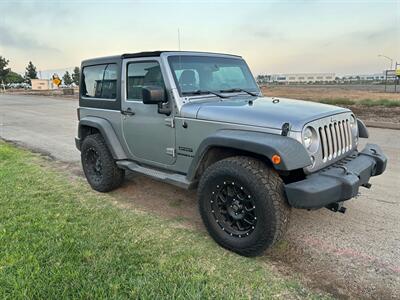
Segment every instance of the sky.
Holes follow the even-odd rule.
[[[333,1],[301,0],[269,1],[219,1],[112,1],[66,0],[38,1],[0,0],[0,55],[10,60],[9,66],[15,71],[23,72],[28,62],[32,61],[40,71],[78,67],[83,59],[117,54],[156,50],[179,50],[178,29],[180,33],[180,49],[228,53],[241,55],[248,63],[254,74],[313,72],[334,72],[338,74],[364,74],[381,72],[390,65],[390,61],[377,55],[382,54],[400,62],[400,0],[384,1]]]

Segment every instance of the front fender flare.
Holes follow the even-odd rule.
[[[84,117],[79,121],[78,134],[78,138],[82,140],[82,127],[85,126],[92,127],[98,129],[102,135],[114,159],[120,160],[128,158],[110,122],[105,119],[97,117]]]
[[[213,147],[223,147],[240,150],[253,153],[264,156],[271,160],[272,156],[277,153],[281,158],[281,163],[274,165],[275,169],[288,171],[303,168],[312,164],[310,157],[302,144],[296,140],[292,138],[275,134],[241,130],[220,130],[204,139],[197,150],[194,158],[189,168],[188,175],[188,180],[193,180],[197,169],[208,150]]]
[[[367,128],[365,124],[359,119],[357,119],[357,123],[359,135],[360,138],[367,138],[369,137],[369,133]]]

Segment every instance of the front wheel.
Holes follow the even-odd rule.
[[[266,249],[271,246],[283,236],[288,224],[290,213],[290,208],[287,203],[282,180],[274,170],[269,168],[264,162],[250,157],[237,156],[222,160],[210,166],[203,175],[200,181],[198,193],[200,213],[207,230],[216,242],[225,248],[246,256],[255,256],[260,254]]]

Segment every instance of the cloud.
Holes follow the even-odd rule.
[[[271,26],[272,27],[264,26],[258,26],[246,24],[244,24],[237,28],[242,33],[250,36],[257,39],[272,40],[276,41],[277,40],[283,40],[286,38],[284,34],[279,30],[276,29]]]
[[[261,38],[266,38],[268,39],[276,37],[276,33],[273,32],[267,29],[258,29],[253,32],[254,36]]]
[[[400,31],[399,27],[393,26],[387,26],[387,27],[375,29],[369,31],[363,30],[365,31],[360,31],[352,32],[348,35],[352,38],[354,38],[368,42],[376,42],[393,39],[393,40],[398,39],[398,35]]]
[[[30,26],[44,26],[56,24],[61,25],[72,25],[75,16],[80,12],[76,10],[76,2],[68,3],[65,1],[42,1],[32,0],[26,1],[16,0],[8,1],[0,0],[0,10],[7,13],[0,16],[10,24],[14,23],[20,27],[32,28]]]
[[[50,52],[60,52],[60,50],[52,47],[48,45],[44,44],[28,35],[17,31],[12,28],[5,25],[0,25],[0,45],[4,47],[10,47],[18,49],[23,49],[38,50]]]
[[[366,50],[371,49],[375,49],[376,46],[381,46],[389,44],[394,44],[399,43],[398,37],[400,33],[400,29],[394,26],[387,26],[385,27],[350,31],[350,32],[330,36],[329,38],[325,37],[321,38],[318,43],[318,47],[330,48],[336,46],[347,45],[348,49],[351,49],[357,46],[367,47]]]

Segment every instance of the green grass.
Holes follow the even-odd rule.
[[[328,98],[326,99],[321,99],[319,102],[327,104],[336,105],[353,105],[357,103],[353,100],[345,98]]]
[[[400,101],[385,99],[371,100],[373,99],[363,99],[358,102],[358,104],[370,107],[373,106],[396,107],[400,107]]]
[[[327,104],[336,105],[360,105],[370,107],[380,106],[389,107],[400,107],[400,101],[396,100],[384,99],[377,99],[375,100],[371,99],[353,100],[346,98],[328,98],[326,99],[322,99],[317,102],[319,102]]]
[[[215,298],[219,299],[280,298],[315,298],[321,296],[311,293],[294,280],[280,277],[265,261],[241,257],[226,251],[219,247],[204,233],[182,228],[178,221],[167,220],[133,209],[123,209],[112,196],[95,193],[82,180],[70,179],[68,175],[39,165],[47,164],[37,155],[0,142],[0,299],[62,299],[66,298],[85,299],[101,298],[180,299],[196,299]]]

